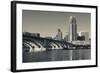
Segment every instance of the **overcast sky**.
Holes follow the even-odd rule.
[[[63,37],[65,36],[69,29],[69,22],[70,16],[75,16],[77,21],[77,31],[79,32],[83,31],[81,32],[89,32],[90,35],[90,32],[91,28],[90,30],[91,25],[90,27],[91,23],[90,22],[91,14],[87,13],[76,13],[72,12],[74,13],[70,12],[59,12],[43,11],[39,11],[27,10],[23,10],[22,14],[22,18],[23,32],[25,31],[35,33],[41,33],[39,34],[43,37],[50,37],[48,36],[54,37],[57,33],[57,29],[60,28],[63,33]]]

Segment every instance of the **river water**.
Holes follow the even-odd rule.
[[[68,59],[68,61],[73,60],[84,60],[91,59],[91,49],[79,49],[77,50],[53,50],[49,51],[35,52],[30,53],[28,52],[23,52],[23,60],[22,58],[23,62],[23,63],[34,62],[40,62],[53,61],[65,61],[63,60],[67,61]]]

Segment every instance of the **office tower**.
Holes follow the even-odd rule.
[[[78,40],[77,39],[77,28],[76,17],[72,16],[70,16],[69,23],[69,40],[70,42]]]
[[[63,39],[62,36],[63,38],[61,30],[59,28],[57,34],[55,38],[57,40],[62,40]]]
[[[67,32],[64,38],[64,41],[68,42],[69,41],[69,37],[68,32]]]

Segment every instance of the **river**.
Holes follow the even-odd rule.
[[[77,60],[84,60],[91,59],[91,49],[78,49],[76,50],[53,50],[49,51],[35,52],[30,52],[32,53],[27,52],[23,52],[23,60],[22,58],[23,63],[34,62],[41,62],[54,61],[62,61],[66,60],[64,61]]]

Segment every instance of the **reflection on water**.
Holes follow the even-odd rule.
[[[27,52],[23,52],[23,61],[24,63],[29,62],[39,62],[52,61],[60,61],[69,60],[67,61],[72,60],[84,60],[91,59],[91,49],[80,49],[76,50],[53,50],[49,51],[35,52],[30,52],[32,53]]]

